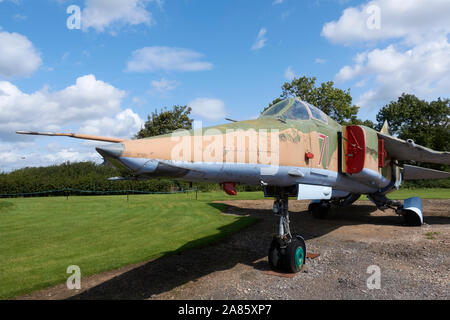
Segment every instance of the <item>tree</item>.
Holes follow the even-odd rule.
[[[450,100],[438,98],[436,101],[429,102],[421,100],[414,95],[403,93],[401,97],[396,101],[392,101],[378,112],[376,118],[378,122],[377,129],[381,128],[384,122],[387,121],[390,128],[390,133],[404,140],[411,139],[416,143],[429,148],[440,151],[450,151],[450,132],[449,127],[450,105]],[[445,180],[425,181],[412,181],[407,183],[406,186],[419,187],[443,187],[448,188],[450,185],[450,179]],[[445,165],[423,163],[419,166],[440,170],[448,171],[450,167]]]
[[[316,85],[316,77],[305,77],[295,78],[289,83],[289,82],[284,83],[282,87],[282,93],[279,98],[275,99],[265,110],[283,99],[293,97],[297,97],[314,105],[330,116],[332,118],[341,124],[362,124],[373,127],[373,123],[370,121],[363,122],[357,118],[359,107],[355,105],[352,105],[352,98],[350,94],[350,88],[346,91],[334,87],[334,82],[330,81],[323,83],[318,87]]]
[[[351,120],[347,123],[349,124],[356,125],[362,125],[370,128],[375,129],[376,126],[375,123],[370,120],[365,120],[363,121],[356,117],[357,116],[352,116]]]
[[[162,109],[159,113],[156,111],[152,112],[151,116],[149,115],[147,120],[143,128],[137,133],[135,137],[139,139],[149,137],[167,134],[179,129],[184,129],[188,130],[192,128],[193,119],[189,118],[189,116],[192,108],[185,106],[174,105],[171,110],[167,110],[167,108]]]
[[[421,100],[414,95],[403,93],[401,97],[385,106],[379,111],[376,117],[378,123],[377,128],[380,129],[385,121],[388,121],[391,133],[397,136],[401,139],[413,139],[416,143],[435,150],[444,151],[450,151],[450,131],[449,127],[450,107],[450,100],[438,98],[436,101],[429,102]]]

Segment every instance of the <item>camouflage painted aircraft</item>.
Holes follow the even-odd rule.
[[[172,134],[137,140],[131,140],[75,134],[16,132],[20,134],[63,136],[113,143],[96,148],[103,158],[121,171],[122,176],[110,180],[169,178],[193,182],[213,182],[222,184],[225,192],[235,196],[237,184],[263,186],[265,197],[275,197],[273,211],[279,218],[279,231],[271,243],[268,256],[272,269],[299,272],[306,258],[306,247],[303,237],[291,235],[289,224],[288,197],[296,197],[300,200],[312,200],[308,210],[317,218],[324,219],[331,207],[341,207],[351,205],[364,193],[380,210],[392,209],[404,218],[407,224],[419,226],[423,223],[421,198],[410,198],[402,202],[389,200],[385,195],[399,188],[403,180],[418,179],[437,179],[450,177],[449,173],[408,165],[399,165],[400,160],[412,160],[431,163],[450,164],[450,153],[434,151],[416,144],[411,140],[404,141],[390,136],[387,123],[380,132],[364,126],[342,126],[312,105],[298,99],[286,99],[270,107],[258,119],[238,122],[207,128],[198,128],[188,131],[178,131]]]

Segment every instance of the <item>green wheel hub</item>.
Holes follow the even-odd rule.
[[[304,258],[304,251],[302,247],[297,247],[296,251],[295,252],[295,264],[299,267],[303,264]]]

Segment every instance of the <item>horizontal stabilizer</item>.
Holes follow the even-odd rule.
[[[392,158],[398,160],[410,160],[422,162],[429,163],[443,164],[450,165],[450,152],[443,152],[437,151],[415,144],[414,141],[410,140],[405,141],[382,133],[378,133],[379,138],[383,139],[384,143],[385,149]]]
[[[103,137],[90,135],[81,134],[67,133],[40,132],[28,131],[16,131],[17,134],[28,135],[52,136],[61,136],[74,138],[79,139],[98,141],[107,142],[118,143],[123,142],[128,140],[125,139],[107,137]]]
[[[450,178],[450,172],[440,171],[426,168],[408,165],[404,165],[403,174],[403,178],[406,180],[410,180],[433,179],[443,179]]]

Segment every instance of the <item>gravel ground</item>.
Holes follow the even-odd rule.
[[[304,271],[292,277],[286,277],[268,274],[267,252],[272,237],[277,231],[276,218],[271,214],[272,200],[238,201],[227,201],[228,209],[224,214],[249,215],[259,218],[259,222],[252,226],[215,244],[117,270],[82,279],[82,291],[67,291],[65,284],[33,293],[20,299],[232,299],[264,299],[450,299],[450,200],[424,200],[425,225],[421,227],[408,227],[403,225],[403,219],[393,213],[376,210],[369,202],[359,201],[352,207],[333,211],[329,220],[314,220],[307,211],[308,201],[290,201],[291,221],[291,230],[306,239],[308,252],[320,254],[317,258],[307,260]],[[381,289],[367,289],[366,281],[371,274],[367,273],[367,267],[377,265],[381,271]]]

